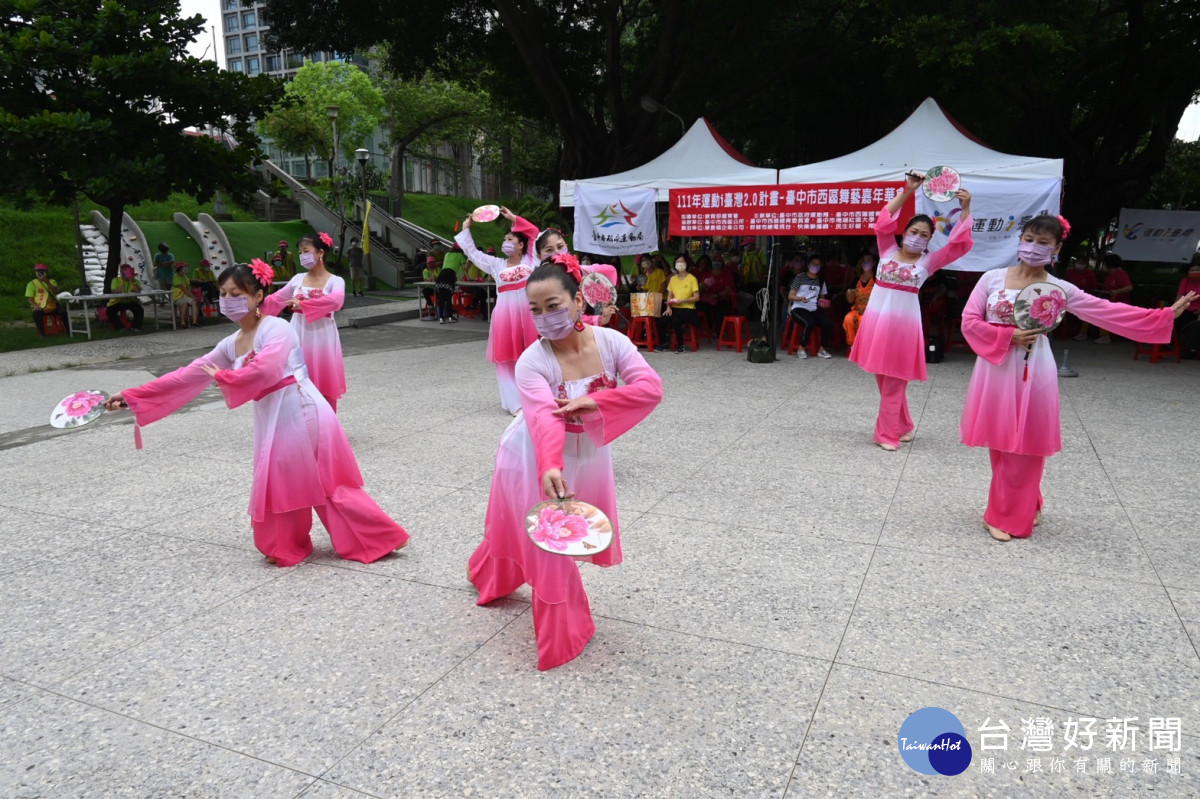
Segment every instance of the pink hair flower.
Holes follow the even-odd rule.
[[[582,279],[582,271],[579,263],[576,257],[572,254],[568,252],[560,252],[552,257],[552,261],[562,267],[568,273],[572,275],[577,282]]]
[[[1060,214],[1057,218],[1062,226],[1063,230],[1062,236],[1063,240],[1068,238],[1071,230],[1071,226],[1067,219]]]
[[[323,231],[319,233],[319,237],[326,247],[333,247],[333,240],[331,236],[327,233]]]
[[[263,287],[268,287],[272,285],[274,277],[274,269],[259,258],[253,258],[250,263],[250,268],[255,277]]]

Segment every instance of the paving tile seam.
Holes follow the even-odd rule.
[[[468,595],[473,591],[475,587],[459,587],[409,578],[399,574],[386,574],[372,569],[364,568],[370,564],[350,565],[355,562],[337,561],[339,562],[331,562],[309,563],[314,567],[335,569],[352,572],[356,574],[380,578],[437,589],[447,590]],[[509,596],[504,598],[518,603],[529,604],[529,601]]]
[[[693,630],[687,630],[670,627],[598,612],[593,608],[592,614],[594,618],[604,619],[622,624],[665,632],[694,639],[719,643],[760,652],[773,653],[830,665],[834,663],[831,659],[778,648],[770,646],[725,638],[713,635],[709,635]]]
[[[661,519],[668,519],[707,524],[721,524],[711,519],[698,519],[673,513],[669,514],[654,511],[652,508],[662,503],[666,498],[656,501],[650,509],[638,511],[643,516],[651,516]],[[812,538],[818,538],[824,541],[832,541],[864,547],[874,546],[873,543],[857,539],[846,538],[821,532],[813,532],[804,534]],[[765,526],[760,526],[744,524],[726,524],[725,529],[746,529],[761,532],[768,532],[783,535],[795,535],[794,530]]]
[[[1163,589],[1172,610],[1196,656],[1198,662],[1200,662],[1200,650],[1166,585],[1158,568],[1146,545],[1130,512],[1130,507],[1137,509],[1138,505],[1128,505],[1120,499],[1113,476],[1101,457],[1100,466],[1108,481],[1110,489],[1122,510],[1142,553]],[[1068,397],[1068,401],[1071,405],[1071,410],[1082,425],[1082,420],[1072,398]],[[1095,452],[1095,446],[1085,424],[1084,433],[1087,437],[1089,443]]]
[[[74,672],[69,673],[61,679],[52,681],[50,685],[58,685],[95,669],[114,659],[131,651],[168,633],[186,626],[201,618],[209,616],[219,609],[229,604],[260,590],[264,587],[295,573],[306,566],[305,562],[292,567],[276,570],[283,573],[268,578],[248,589],[229,596],[203,609],[184,617],[176,623],[169,624],[154,634],[138,640],[123,648],[115,650],[109,655],[91,662]],[[43,690],[54,691],[46,686],[40,686]]]
[[[833,669],[838,662],[841,650],[853,620],[876,555],[879,550],[884,530],[900,490],[899,480],[890,497],[874,543],[870,545],[871,549],[841,634],[839,638],[832,658],[827,669],[793,762],[793,767],[785,787],[784,796],[789,792],[795,772],[796,765],[802,756],[818,710],[825,695]],[[903,453],[905,468],[911,450],[905,449]],[[920,415],[914,424],[919,425]],[[922,410],[922,417],[924,412],[924,404]]]
[[[314,782],[307,786],[292,799],[304,799],[305,796],[312,796],[317,787],[322,785],[329,786],[342,790],[349,791],[356,796],[370,797],[372,799],[392,799],[385,795],[370,793],[356,789],[325,779],[317,778]]]
[[[923,683],[943,688],[949,688],[966,693],[1049,709],[1083,718],[1110,718],[1112,713],[1083,712],[1075,708],[1060,707],[1041,701],[1010,695],[980,690],[949,682],[933,680],[926,677],[897,672],[844,661],[836,661],[834,666],[875,674],[885,675],[911,681]],[[1200,740],[1200,729],[1191,732],[1181,731],[1181,736]]]
[[[178,731],[170,729],[146,720],[99,705],[60,693],[50,688],[40,688],[43,692],[52,695],[68,702],[90,708],[104,714],[127,720],[136,724],[157,730],[169,736],[189,740],[199,744],[221,750],[315,780],[319,777],[302,769],[269,760],[257,755]]]
[[[380,723],[357,743],[352,745],[316,778],[324,780],[326,775],[339,766],[391,723],[402,715],[419,700],[468,662],[475,658],[494,640],[519,619],[522,619],[531,614],[531,605],[516,613],[506,622],[501,625],[485,640],[444,671],[441,675],[432,680],[419,692],[414,695],[391,715]],[[331,780],[325,780],[336,785],[341,785]]]
[[[1069,569],[1053,568],[1031,564],[1001,563],[992,562],[987,565],[993,574],[1006,568],[1037,573],[1043,572],[1055,575],[1069,575],[1116,584],[1123,583],[1161,588],[1168,588],[1164,583],[1122,577],[1099,576]],[[907,546],[896,543],[880,542],[879,548],[912,554],[930,555],[965,561],[975,564],[979,563],[979,557],[940,550],[930,549],[919,546]],[[987,535],[980,523],[978,535],[981,539]],[[977,535],[972,531],[971,536]]]

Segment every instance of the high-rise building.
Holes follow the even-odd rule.
[[[360,59],[323,52],[303,54],[288,50],[269,52],[264,49],[263,39],[269,27],[263,20],[263,3],[257,1],[248,6],[241,0],[221,0],[221,25],[226,68],[231,71],[240,72],[253,76],[263,73],[285,79],[293,77],[306,60],[319,61],[340,60],[361,63]]]

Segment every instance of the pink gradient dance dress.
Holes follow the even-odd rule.
[[[500,438],[483,539],[469,561],[469,577],[479,591],[479,606],[508,595],[526,582],[533,588],[533,616],[538,648],[538,669],[545,670],[564,664],[582,653],[596,628],[577,564],[573,558],[547,553],[533,544],[525,531],[525,517],[530,507],[544,500],[540,477],[551,469],[560,469],[568,486],[578,499],[595,505],[607,514],[613,525],[613,542],[606,551],[585,559],[600,566],[617,565],[622,559],[610,443],[650,414],[662,398],[662,381],[624,334],[607,328],[592,327],[604,372],[578,380],[564,381],[550,342],[542,340],[529,347],[517,363],[517,374],[523,412],[515,418]],[[557,398],[574,398],[588,394],[596,400],[597,410],[569,420],[553,414]]]
[[[145,384],[121,392],[140,428],[168,415],[199,395],[215,379],[231,409],[254,400],[254,465],[249,507],[256,548],[282,566],[295,565],[313,552],[310,531],[315,508],[340,557],[369,563],[406,544],[410,536],[366,494],[356,459],[336,414],[308,377],[303,356],[291,325],[270,315],[260,320],[251,351],[235,358],[236,332],[219,342],[211,352],[188,365]],[[219,369],[214,379],[202,368],[205,364]]]
[[[516,362],[527,347],[539,338],[529,307],[525,287],[528,276],[536,265],[534,256],[527,252],[519,265],[509,266],[506,258],[489,255],[477,249],[469,229],[464,229],[454,239],[472,263],[492,277],[496,284],[497,296],[495,307],[491,311],[489,335],[486,354],[489,361],[496,364],[501,403],[505,410],[514,413],[520,409],[521,401],[514,374]]]
[[[1047,336],[1038,337],[1026,363],[1024,349],[1011,342],[1015,327],[1014,306],[1019,291],[1004,288],[1008,270],[1003,268],[985,272],[975,287],[962,313],[962,333],[977,355],[960,423],[960,434],[963,444],[991,449],[993,475],[986,522],[1016,537],[1028,537],[1041,504],[1040,481],[1045,458],[1061,450],[1061,429],[1057,367]],[[1170,308],[1146,309],[1096,298],[1063,280],[1049,275],[1046,281],[1062,288],[1068,299],[1067,310],[1080,319],[1135,340],[1162,343],[1170,341],[1174,315]]]
[[[899,218],[884,206],[874,225],[880,257],[874,285],[848,358],[865,370],[875,374],[881,397],[874,435],[875,442],[895,450],[901,437],[913,429],[914,424],[908,409],[906,390],[908,381],[927,379],[919,290],[928,277],[970,250],[973,245],[971,234],[972,219],[969,214],[961,218],[942,247],[935,252],[923,254],[914,264],[901,263],[895,257],[899,249],[894,238]]]
[[[284,287],[264,298],[262,305],[264,313],[277,316],[294,296],[301,300],[301,311],[292,315],[291,324],[299,341],[310,378],[335,411],[338,399],[346,393],[344,361],[339,336],[333,314],[344,306],[345,281],[342,277],[331,274],[322,288],[304,287],[303,282],[306,273],[296,274]]]

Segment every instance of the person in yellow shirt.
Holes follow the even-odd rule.
[[[275,281],[288,281],[296,274],[296,266],[293,253],[288,248],[288,243],[285,239],[278,242],[278,250],[271,257],[271,264],[273,268]]]
[[[218,290],[214,273],[210,261],[202,258],[192,280],[192,287],[200,289],[206,303],[216,306],[218,301]]]
[[[186,263],[176,262],[175,266],[176,274],[172,284],[172,299],[174,307],[179,316],[179,324],[182,329],[187,329],[189,319],[193,326],[198,325],[198,312],[196,300],[192,293],[191,280],[188,275]]]
[[[122,330],[121,318],[124,312],[129,312],[132,317],[132,325],[130,329],[134,332],[141,332],[144,316],[144,310],[139,300],[132,297],[110,299],[107,305],[107,318],[113,330],[118,331]],[[121,264],[120,275],[112,281],[110,293],[117,294],[126,293],[141,294],[141,283],[136,279],[134,266],[128,264]]]
[[[665,350],[667,341],[665,333],[668,326],[676,334],[676,354],[686,352],[684,332],[687,325],[697,325],[698,318],[695,306],[699,298],[699,283],[695,276],[688,271],[689,263],[685,255],[679,255],[674,264],[675,273],[667,284],[666,307],[659,321],[660,350]]]
[[[69,330],[66,307],[58,303],[56,295],[61,291],[56,282],[48,277],[48,270],[45,264],[39,263],[34,266],[35,278],[27,284],[25,295],[31,307],[33,320],[39,336],[45,337],[44,318],[47,314],[56,315],[62,320],[63,330]]]

